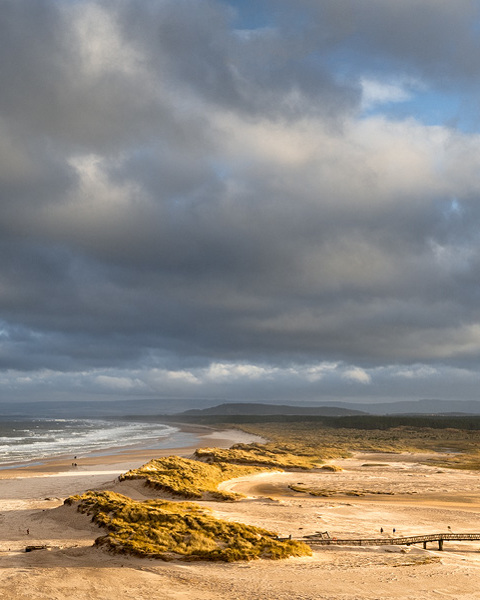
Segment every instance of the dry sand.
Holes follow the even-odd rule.
[[[68,461],[51,463],[35,469],[0,472],[0,525],[0,598],[12,600],[95,600],[99,599],[172,600],[292,600],[377,600],[392,599],[415,600],[446,598],[479,600],[480,596],[480,542],[446,542],[442,553],[434,543],[427,548],[386,546],[361,548],[326,547],[305,558],[230,564],[165,562],[112,555],[91,546],[100,531],[88,518],[61,504],[66,496],[92,488],[107,488],[142,497],[142,488],[113,480],[123,471],[141,465],[149,456],[122,454],[84,459],[74,469]],[[351,536],[378,537],[381,526],[387,538],[396,527],[396,535],[418,534],[450,530],[480,532],[480,489],[478,473],[423,466],[420,455],[380,455],[376,454],[336,461],[344,470],[338,473],[318,472],[272,473],[237,479],[223,484],[223,488],[243,492],[248,498],[238,503],[206,503],[219,517],[263,526],[294,537],[327,530],[333,537]],[[226,446],[245,439],[240,432],[223,432],[202,440],[203,445]],[[331,490],[331,497],[313,497],[288,489],[291,483]],[[26,544],[48,544],[50,549],[24,553]],[[162,452],[189,455],[193,449],[184,448]],[[348,496],[351,491],[368,493],[363,496]]]

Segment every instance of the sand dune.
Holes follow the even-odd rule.
[[[103,487],[144,497],[144,490],[137,484],[113,482],[120,472],[140,464],[139,457],[101,458],[74,469],[48,473],[16,472],[1,481],[0,597],[14,600],[65,599],[85,600],[108,599],[189,600],[197,599],[314,600],[320,599],[352,600],[456,598],[478,600],[480,585],[480,542],[447,542],[443,553],[433,544],[425,550],[420,546],[405,548],[392,546],[360,548],[326,547],[308,558],[229,564],[165,562],[112,555],[92,547],[93,541],[101,532],[88,518],[63,505],[65,496],[94,487]],[[246,494],[247,499],[236,503],[204,502],[220,517],[266,527],[285,535],[300,536],[318,531],[328,531],[333,536],[378,536],[382,526],[385,536],[402,535],[444,531],[480,531],[480,489],[478,473],[429,467],[421,464],[419,455],[389,455],[362,455],[336,462],[343,470],[337,473],[319,472],[272,473],[232,480],[223,484],[223,488]],[[329,497],[315,497],[291,490],[287,485],[292,484],[332,491]],[[47,544],[50,549],[24,553],[26,544]],[[350,496],[352,490],[366,495]]]

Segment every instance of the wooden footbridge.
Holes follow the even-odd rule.
[[[326,532],[306,536],[298,539],[314,548],[321,546],[339,545],[350,546],[369,546],[392,545],[409,545],[422,543],[425,550],[428,542],[434,542],[438,543],[438,549],[443,551],[443,541],[461,541],[480,540],[480,533],[441,533],[422,535],[398,537],[364,538],[342,538],[330,537]]]

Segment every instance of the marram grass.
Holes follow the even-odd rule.
[[[440,453],[451,452],[465,453],[458,462],[463,464],[467,459],[470,464],[475,464],[475,455],[480,445],[480,430],[470,430],[447,428],[417,427],[401,425],[382,429],[373,429],[346,427],[330,427],[321,423],[305,421],[285,423],[231,424],[243,431],[270,439],[269,446],[289,447],[291,453],[301,455],[309,453],[325,460],[351,456],[351,452],[385,452],[389,453],[412,452],[436,452]]]
[[[120,476],[119,480],[143,479],[147,485],[155,489],[188,499],[201,499],[207,496],[220,500],[234,500],[240,498],[238,494],[218,491],[217,487],[219,483],[234,478],[266,470],[255,466],[243,466],[227,463],[207,464],[203,462],[175,456],[153,459],[140,468],[131,470]]]
[[[119,553],[166,560],[178,559],[193,560],[226,561],[250,560],[258,558],[273,559],[311,555],[311,550],[306,544],[293,540],[277,540],[275,534],[264,529],[239,523],[223,521],[210,516],[207,511],[192,503],[160,501],[152,500],[139,502],[110,491],[95,492],[90,491],[80,496],[72,496],[65,501],[66,504],[76,504],[79,511],[92,516],[92,521],[107,530],[107,534],[98,538],[94,544]]]
[[[303,484],[291,484],[287,487],[293,491],[307,494],[312,496],[319,497],[346,496],[357,496],[355,497],[370,495],[394,495],[394,492],[388,491],[380,491],[364,489],[343,490],[327,488],[309,487]]]
[[[195,457],[200,460],[213,464],[229,463],[247,465],[254,465],[274,468],[297,469],[311,469],[317,466],[321,459],[319,453],[305,447],[292,446],[288,444],[272,443],[261,444],[257,443],[249,444],[236,444],[229,449],[213,448],[200,448],[195,451]]]

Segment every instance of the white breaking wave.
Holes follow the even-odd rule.
[[[44,419],[34,419],[17,422],[13,421],[1,423],[0,447],[0,469],[2,464],[21,461],[32,461],[63,455],[80,456],[92,453],[96,454],[121,448],[165,448],[186,445],[196,441],[196,435],[180,432],[177,428],[158,423],[128,422],[87,419],[54,420]]]

